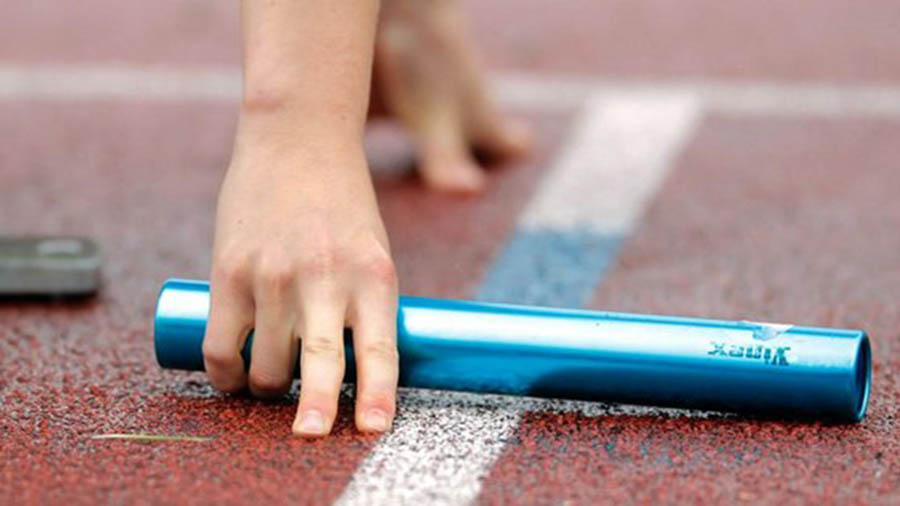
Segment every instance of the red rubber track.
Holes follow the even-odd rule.
[[[896,199],[900,181],[900,121],[713,117],[704,122],[595,298],[594,307],[615,310],[790,322],[800,324],[868,329],[872,337],[874,362],[873,385],[868,417],[861,425],[835,426],[726,418],[701,419],[636,416],[591,417],[535,413],[527,415],[514,441],[486,479],[482,497],[485,503],[500,504],[523,498],[538,503],[658,503],[723,504],[740,500],[755,503],[845,503],[896,504],[900,499],[900,435],[896,428],[900,396],[898,377],[900,334],[900,202]]]
[[[4,193],[0,206],[4,233],[79,233],[95,237],[104,247],[104,286],[97,300],[66,302],[0,302],[0,409],[3,438],[0,465],[0,503],[126,503],[176,500],[205,503],[321,503],[336,499],[377,438],[359,435],[352,426],[352,399],[344,397],[334,437],[318,441],[301,441],[289,436],[295,398],[266,402],[223,396],[211,390],[202,374],[163,372],[156,365],[152,349],[152,321],[157,285],[168,276],[206,277],[216,188],[226,163],[234,122],[231,107],[109,105],[1,104],[0,137],[16,148],[0,154],[2,186],[16,191]],[[441,199],[424,193],[410,175],[379,176],[376,181],[406,292],[468,297],[509,231],[570,120],[562,116],[531,116],[539,140],[534,158],[518,167],[495,167],[488,199]],[[209,436],[210,442],[161,442],[97,441],[90,436],[116,433]]]
[[[485,481],[479,500],[485,503],[848,503],[900,503],[900,445],[898,437],[900,301],[900,119],[713,117],[704,120],[599,289],[592,305],[606,309],[868,328],[873,338],[874,382],[869,418],[859,426],[839,427],[727,418],[698,419],[651,416],[588,417],[576,414],[529,413]],[[153,305],[158,283],[169,276],[206,277],[215,193],[229,154],[235,114],[232,105],[0,101],[0,234],[73,233],[95,237],[104,247],[104,286],[98,299],[72,302],[0,301],[0,504],[327,502],[337,497],[377,440],[357,434],[350,426],[350,398],[344,398],[335,437],[313,443],[287,437],[293,400],[267,403],[218,395],[209,389],[203,376],[163,372],[155,365],[150,341]],[[573,74],[594,79],[791,81],[851,85],[900,82],[900,4],[889,0],[862,3],[845,0],[757,1],[665,0],[466,0],[476,36],[491,67],[537,75]],[[0,69],[47,65],[202,68],[238,65],[237,3],[214,0],[164,0],[156,2],[85,0],[72,9],[50,0],[0,3]],[[378,176],[377,184],[405,293],[459,297],[470,296],[566,138],[572,115],[529,113],[539,143],[532,159],[494,172],[486,198],[462,200],[430,196],[406,177]],[[93,434],[138,433],[208,435],[212,441],[143,443],[91,440]]]

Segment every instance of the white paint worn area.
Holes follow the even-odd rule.
[[[520,224],[527,229],[548,229],[556,231],[586,231],[599,234],[620,235],[632,230],[646,202],[657,190],[664,179],[672,160],[692,131],[699,114],[698,102],[689,94],[648,92],[615,97],[604,93],[590,96],[555,166],[542,183],[540,191],[523,214]]]
[[[657,188],[694,124],[698,113],[697,101],[682,93],[648,93],[621,97],[604,95],[591,96],[562,149],[518,226],[564,231],[585,226],[588,230],[625,232],[633,226],[647,200]],[[519,424],[521,414],[527,409],[546,411],[577,407],[591,410],[585,403],[562,403],[558,401],[517,400],[506,397],[406,390],[398,405],[399,416],[392,432],[381,439],[353,476],[338,503],[343,505],[468,504],[477,499],[483,481]],[[543,273],[535,271],[520,273],[537,283],[541,281]]]
[[[411,389],[401,389],[399,414],[392,432],[380,440],[376,448],[359,467],[342,495],[335,503],[339,506],[362,505],[437,505],[465,505],[474,503],[480,492],[483,480],[512,438],[524,412],[579,412],[586,416],[634,416],[707,418],[732,416],[720,413],[624,405],[612,405],[594,402],[543,399]]]
[[[521,411],[517,405],[497,401],[499,396],[403,389],[400,393],[398,415],[392,432],[381,439],[373,451],[360,466],[337,503],[341,505],[445,505],[466,504],[479,495],[482,478],[500,454],[520,421]]]

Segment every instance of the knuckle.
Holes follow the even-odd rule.
[[[308,254],[303,261],[303,271],[305,275],[320,278],[326,278],[333,277],[339,270],[341,256],[337,250],[333,248],[322,248]]]
[[[309,356],[330,360],[337,362],[343,361],[344,355],[343,344],[335,340],[322,337],[317,337],[314,336],[302,339],[302,351]]]
[[[241,378],[226,378],[210,375],[209,378],[210,384],[219,391],[227,393],[237,393],[243,390],[244,386],[241,382]]]
[[[213,280],[228,283],[234,283],[241,282],[247,279],[250,269],[249,257],[241,253],[225,253],[213,259],[212,276]]]
[[[398,363],[399,359],[398,349],[394,342],[386,340],[378,340],[370,343],[366,343],[359,352],[364,357],[369,360],[377,360],[381,362],[390,362],[394,364]]]
[[[251,370],[248,378],[250,387],[256,395],[266,396],[283,394],[289,390],[290,386],[290,379],[287,375],[279,374],[264,370]]]
[[[363,267],[366,274],[370,279],[383,285],[390,286],[394,286],[397,282],[397,274],[395,265],[389,256],[385,254],[377,254],[366,260]]]
[[[204,359],[209,366],[215,368],[224,368],[233,364],[235,360],[235,352],[228,347],[221,345],[218,341],[209,339],[204,339],[202,345],[202,352]]]
[[[294,270],[292,266],[289,262],[278,259],[266,259],[260,263],[257,273],[257,277],[263,289],[279,293],[286,291],[292,285],[294,278]]]

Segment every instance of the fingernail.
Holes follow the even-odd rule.
[[[380,432],[387,431],[390,427],[390,422],[386,413],[378,409],[371,409],[366,412],[363,418],[364,423],[368,429]]]
[[[295,424],[295,432],[302,434],[313,435],[320,435],[324,434],[326,430],[325,421],[322,415],[317,411],[311,410],[304,413],[300,419],[299,423]]]

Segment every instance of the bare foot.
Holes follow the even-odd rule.
[[[444,192],[470,194],[484,190],[486,179],[483,169],[474,156],[473,151],[491,160],[503,160],[523,155],[531,146],[531,134],[524,125],[507,120],[500,115],[488,94],[480,66],[467,39],[461,11],[456,0],[383,0],[377,39],[373,80],[372,111],[396,116],[409,130],[416,141],[419,153],[419,174],[427,187]]]

